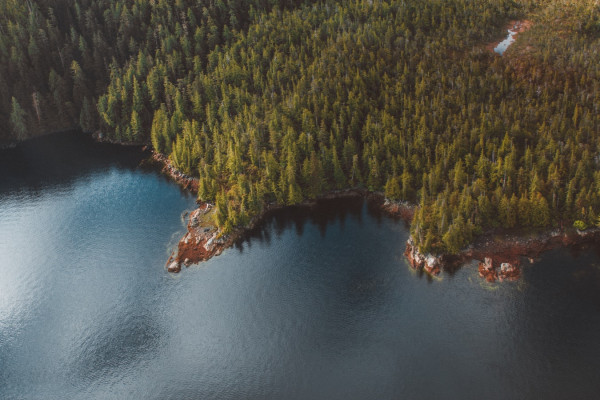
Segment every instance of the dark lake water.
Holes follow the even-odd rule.
[[[0,153],[0,399],[402,399],[595,399],[600,391],[600,260],[598,249],[559,250],[546,253],[537,264],[525,266],[520,282],[489,284],[480,279],[474,264],[433,279],[410,270],[402,255],[407,232],[402,222],[383,217],[359,200],[329,201],[310,211],[289,209],[275,213],[243,242],[214,259],[171,276],[163,268],[170,249],[184,231],[182,212],[193,209],[194,199],[151,169],[137,167],[144,155],[137,149],[94,144],[80,134],[52,135]]]

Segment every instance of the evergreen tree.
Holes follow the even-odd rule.
[[[11,104],[10,123],[12,131],[15,135],[17,139],[22,140],[26,138],[27,131],[26,120],[25,121],[26,114],[15,97],[12,97]]]
[[[388,180],[385,186],[385,196],[390,199],[394,200],[398,200],[402,198],[402,194],[398,180],[399,179],[395,176],[388,178]]]

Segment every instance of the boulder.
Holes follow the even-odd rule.
[[[485,280],[489,282],[494,282],[497,278],[497,274],[493,266],[493,262],[492,258],[488,257],[484,257],[484,261],[479,263],[479,267],[478,268],[480,277],[487,279]]]
[[[424,269],[430,274],[433,275],[438,275],[440,272],[440,262],[439,258],[430,254],[425,257]]]
[[[520,269],[515,265],[507,262],[501,264],[500,269],[499,277],[501,280],[504,279],[508,279],[513,280],[518,278],[520,274]]]
[[[423,267],[425,261],[425,257],[417,250],[414,247],[412,253],[413,254],[413,258],[414,262],[413,265],[415,268],[419,268]]]
[[[169,264],[168,269],[167,267],[168,272],[175,273],[179,273],[181,270],[181,266],[177,261],[173,261],[173,262]]]
[[[493,262],[492,258],[488,257],[484,257],[483,268],[486,270],[491,271],[493,268]]]
[[[208,239],[204,245],[205,250],[207,251],[211,251],[216,241],[217,243],[219,242],[215,240],[217,235],[216,232],[212,237]]]
[[[407,241],[406,249],[404,254],[407,258],[411,267],[415,269],[419,269],[423,268],[427,270],[427,272],[437,275],[439,271],[441,263],[439,258],[430,254],[425,255],[420,252],[411,236]]]
[[[502,263],[500,267],[501,272],[504,273],[512,272],[516,269],[515,268],[512,264],[508,263],[504,262],[506,263]]]

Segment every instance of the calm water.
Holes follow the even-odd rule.
[[[515,40],[515,36],[517,32],[518,31],[509,29],[510,30],[507,30],[508,34],[506,38],[497,45],[494,49],[495,52],[501,55],[502,55]]]
[[[169,251],[183,231],[182,212],[193,208],[194,199],[153,171],[137,167],[143,156],[139,150],[95,145],[73,134],[46,137],[0,155],[0,399],[430,399],[434,398],[487,399],[596,399],[600,390],[600,260],[597,249],[549,252],[536,264],[524,268],[522,279],[517,283],[488,284],[481,281],[473,264],[434,280],[410,270],[401,254],[408,233],[402,223],[378,215],[358,199],[325,203],[313,210],[289,210],[276,213],[242,243],[211,261],[170,276],[163,267]]]

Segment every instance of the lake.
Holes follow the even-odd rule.
[[[551,250],[533,265],[524,264],[520,281],[489,284],[479,278],[475,263],[435,278],[413,271],[402,256],[408,232],[402,221],[387,218],[358,198],[322,202],[312,209],[285,209],[270,214],[263,223],[236,246],[216,258],[173,275],[166,272],[164,262],[185,230],[183,212],[193,210],[196,200],[150,167],[139,167],[146,154],[139,149],[95,143],[81,133],[47,135],[0,154],[0,399],[415,399],[448,398],[473,399],[592,399],[600,392],[600,248]]]

